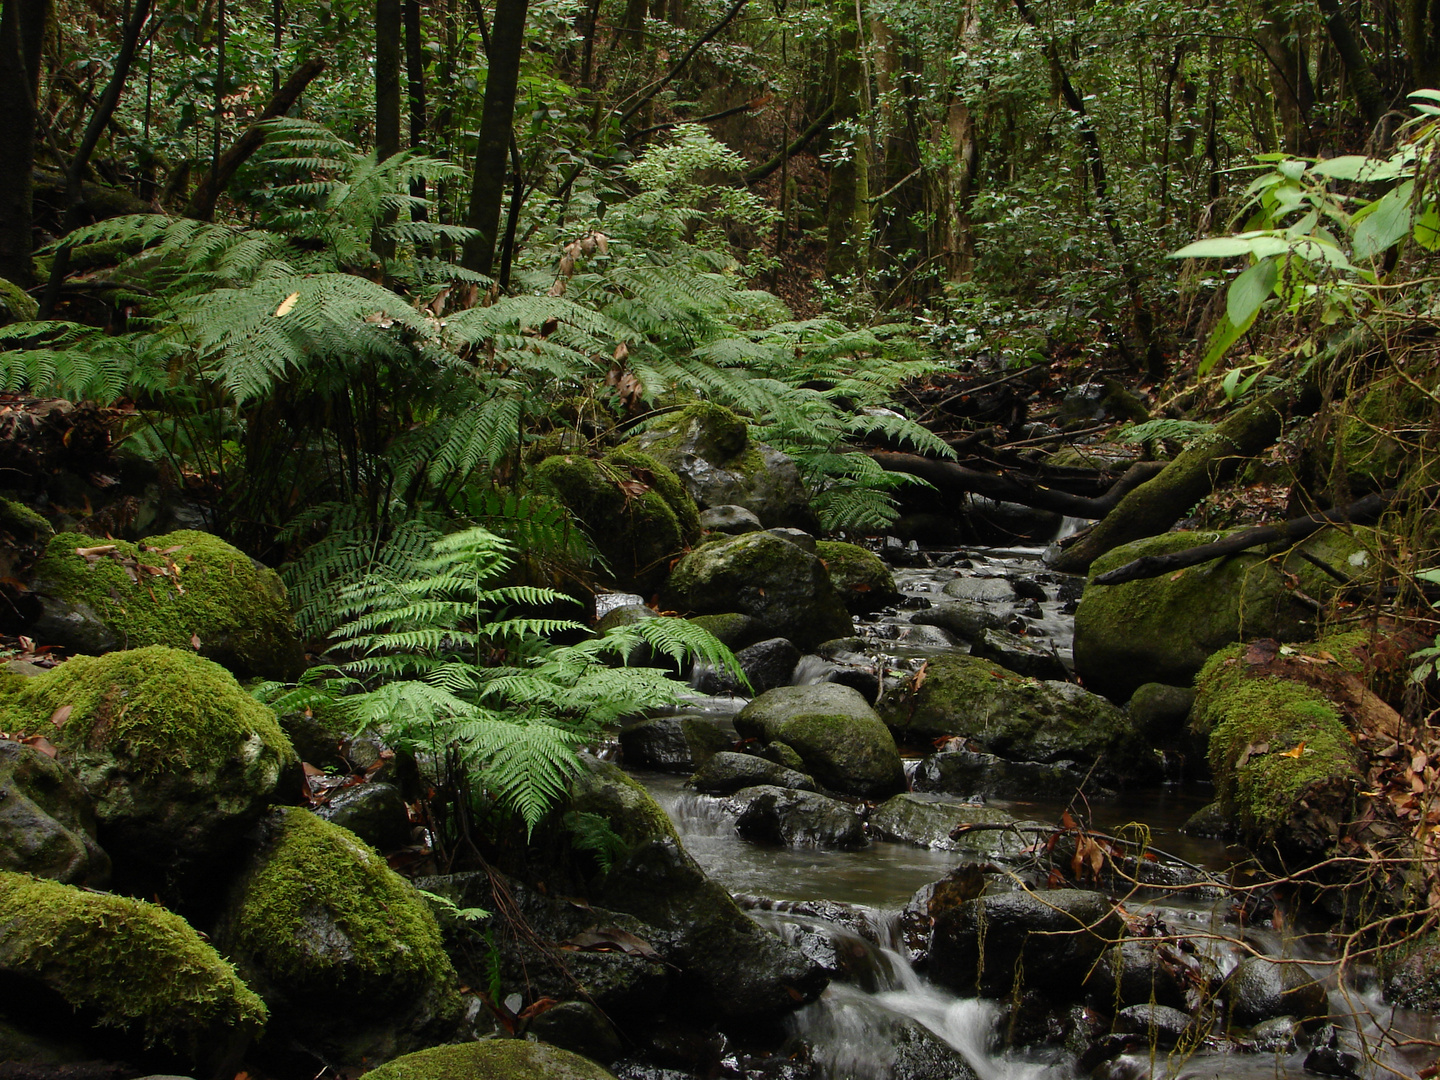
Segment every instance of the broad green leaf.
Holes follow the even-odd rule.
[[[1415,221],[1413,234],[1416,241],[1424,250],[1433,251],[1440,249],[1440,212],[1434,204],[1426,207],[1423,212]]]
[[[1432,89],[1422,89],[1411,92],[1406,98],[1413,99],[1418,98],[1438,102],[1440,102],[1440,90]]]
[[[1192,243],[1173,253],[1170,258],[1180,259],[1191,258],[1224,258],[1250,254],[1252,250],[1252,240],[1240,236],[1209,237]]]
[[[1277,171],[1290,180],[1298,181],[1305,171],[1307,162],[1299,159],[1288,159],[1277,164]]]
[[[1313,174],[1333,179],[1352,181],[1358,180],[1367,169],[1372,166],[1373,159],[1363,155],[1345,155],[1318,162],[1311,170]]]
[[[1242,324],[1232,323],[1228,317],[1214,328],[1206,352],[1197,369],[1199,375],[1203,375],[1208,373],[1225,353],[1253,324],[1255,317],[1253,312],[1251,317]]]
[[[1408,181],[1395,188],[1377,201],[1373,210],[1356,226],[1353,240],[1355,255],[1360,258],[1373,258],[1406,236],[1411,230],[1411,201],[1414,185],[1414,181]]]
[[[1227,293],[1227,315],[1231,323],[1238,325],[1252,319],[1265,300],[1272,294],[1278,275],[1278,269],[1275,257],[1267,257],[1248,269],[1233,281]]]

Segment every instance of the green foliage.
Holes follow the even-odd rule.
[[[477,527],[432,540],[425,555],[406,566],[375,560],[361,580],[342,589],[333,616],[342,623],[332,637],[355,657],[338,672],[299,688],[337,694],[336,705],[355,727],[377,727],[398,747],[439,755],[445,749],[457,754],[463,768],[532,827],[559,798],[577,767],[575,753],[607,723],[675,700],[684,688],[653,668],[614,667],[642,643],[682,664],[694,658],[738,672],[734,657],[708,633],[681,619],[655,619],[570,646],[550,645],[545,638],[563,632],[584,633],[583,624],[550,616],[510,614],[517,610],[572,602],[552,589],[497,584],[512,566],[512,547],[498,536]]]
[[[1136,424],[1127,424],[1116,437],[1119,441],[1131,443],[1145,443],[1154,440],[1168,440],[1173,439],[1184,443],[1188,443],[1212,431],[1215,424],[1206,422],[1166,418],[1162,417]]]
[[[629,847],[624,838],[617,834],[606,817],[591,812],[571,811],[565,814],[563,820],[572,844],[577,850],[589,852],[594,856],[602,871],[608,872],[617,860],[625,855]]]

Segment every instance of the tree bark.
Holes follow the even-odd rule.
[[[323,71],[326,65],[323,59],[312,59],[299,66],[289,77],[243,134],[220,156],[214,169],[202,177],[184,211],[184,216],[207,221],[212,219],[216,202],[240,166],[263,144],[265,136],[263,122],[287,114],[311,81]]]
[[[424,145],[427,126],[421,12],[419,0],[404,0],[403,14],[405,57],[409,122],[409,145],[412,151],[419,151]],[[410,182],[410,194],[414,198],[423,200],[426,196],[425,178],[417,177]],[[424,207],[417,205],[411,212],[413,221],[428,220]]]
[[[528,0],[497,0],[488,56],[489,65],[466,225],[477,233],[465,242],[462,257],[462,267],[486,275],[492,274],[507,170],[506,165],[511,137]]]
[[[829,171],[825,265],[826,278],[832,279],[863,271],[866,265],[867,232],[868,160],[865,135],[860,129],[863,72],[859,54],[859,27],[855,11],[849,0],[833,0],[836,26],[833,86],[834,117],[831,127],[832,149],[837,156]],[[838,132],[854,140],[848,152],[834,145],[834,135]]]
[[[79,212],[83,199],[83,177],[91,157],[117,106],[145,25],[151,12],[152,0],[136,0],[131,16],[123,28],[120,49],[113,64],[111,77],[95,106],[80,143],[66,170],[66,208],[61,230],[68,234],[80,225]],[[56,252],[39,310],[40,319],[52,318],[61,287],[69,268],[71,246],[62,243]]]
[[[1387,102],[1361,43],[1346,18],[1338,0],[1316,0],[1325,20],[1328,33],[1344,68],[1349,87],[1362,117],[1368,127],[1373,128],[1387,108]]]
[[[44,26],[49,17],[49,0],[5,0],[0,15],[0,114],[6,118],[7,137],[0,141],[0,277],[26,288],[35,282],[32,251],[33,197],[32,180],[36,118],[36,101]]]
[[[377,160],[382,161],[400,152],[402,11],[400,0],[375,0],[375,151]],[[373,251],[384,261],[394,256],[394,240],[385,235],[385,226],[394,219],[387,214],[387,219],[375,228],[372,243]]]
[[[1128,493],[1107,516],[1052,562],[1054,569],[1082,574],[1094,559],[1128,542],[1165,532],[1195,504],[1236,471],[1242,461],[1268,447],[1280,434],[1282,422],[1291,401],[1284,392],[1277,392],[1242,408],[1169,463],[1157,476]]]
[[[836,112],[832,103],[794,140],[772,159],[746,173],[743,179],[747,185],[753,185],[765,179],[783,166],[792,157],[802,151],[809,142],[828,128]]]

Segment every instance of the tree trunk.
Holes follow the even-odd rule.
[[[1304,49],[1296,39],[1297,31],[1286,12],[1271,0],[1261,4],[1266,19],[1259,28],[1258,37],[1268,62],[1268,73],[1276,104],[1284,129],[1285,152],[1294,155],[1311,154],[1314,150],[1310,129],[1310,116],[1314,101],[1314,90]]]
[[[0,15],[0,114],[6,117],[7,136],[0,142],[0,277],[26,288],[33,284],[32,231],[33,202],[32,179],[36,118],[36,97],[44,27],[49,15],[49,0],[5,0]]]
[[[865,138],[861,128],[863,70],[859,55],[859,29],[854,8],[847,0],[836,0],[833,9],[836,25],[833,89],[834,115],[830,130],[830,149],[837,156],[829,171],[825,274],[832,279],[863,271],[866,265],[867,228],[868,164]],[[851,147],[837,146],[837,137],[851,141]]]
[[[1271,445],[1279,435],[1290,398],[1279,391],[1242,408],[1165,466],[1159,475],[1129,493],[1102,520],[1056,558],[1052,567],[1065,572],[1083,573],[1096,558],[1128,542],[1165,532],[1194,505],[1235,472],[1242,461]]]
[[[1407,0],[1403,8],[1405,52],[1409,63],[1411,89],[1430,88],[1440,85],[1440,0]]]
[[[1362,118],[1369,128],[1373,128],[1388,106],[1380,85],[1365,54],[1363,46],[1346,19],[1338,0],[1316,0],[1325,19],[1327,30],[1343,66],[1350,89]]]
[[[488,276],[492,273],[505,186],[507,158],[511,136],[528,0],[497,0],[488,58],[489,62],[472,186],[466,224],[478,232],[464,244],[462,267]]]
[[[377,160],[382,161],[398,153],[400,149],[402,14],[400,0],[375,0],[375,151]],[[384,261],[393,258],[395,251],[394,240],[385,234],[385,227],[393,221],[393,214],[387,214],[385,221],[375,227],[371,249]]]
[[[426,105],[420,0],[405,0],[403,10],[405,57],[409,114],[409,144],[412,151],[420,151],[424,146],[426,131]],[[411,181],[410,192],[413,198],[424,199],[426,195],[425,179],[418,177]],[[428,219],[425,209],[418,206],[412,209],[412,220],[421,221]]]

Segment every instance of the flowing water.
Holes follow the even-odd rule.
[[[1291,1044],[1265,1051],[1216,1037],[1188,1051],[1126,1053],[1083,1072],[1077,1054],[1058,1046],[1006,1049],[1007,1010],[1002,1002],[961,998],[931,983],[911,967],[900,939],[899,913],[918,888],[943,877],[957,862],[955,853],[875,840],[858,852],[758,845],[739,838],[722,799],[696,794],[679,776],[632,770],[671,817],[687,848],[709,874],[736,895],[761,925],[843,971],[818,1000],[792,1015],[790,1031],[811,1047],[812,1059],[832,1080],[887,1080],[916,1074],[906,1055],[915,1053],[917,1026],[958,1055],[981,1080],[1076,1080],[1087,1075],[1109,1080],[1300,1077],[1314,1075],[1303,1070],[1307,1051]],[[1302,962],[1329,987],[1338,1045],[1362,1054],[1359,1075],[1369,1078],[1410,1077],[1435,1057],[1436,1018],[1394,1009],[1381,1001],[1373,975],[1360,968],[1341,981],[1325,934],[1298,934],[1293,928],[1239,927],[1225,898],[1178,900],[1172,895],[1161,899],[1132,898],[1126,905],[1130,915],[1151,915],[1190,940],[1224,974],[1250,950]],[[856,624],[869,653],[898,668],[913,666],[951,644],[909,631],[908,612],[942,596],[944,585],[959,574],[984,579],[1027,574],[1045,589],[1022,617],[1027,637],[1044,639],[1069,666],[1074,585],[1042,570],[1038,550],[960,552],[935,556],[940,565],[896,570],[897,583],[909,599],[899,612]],[[1155,848],[1207,869],[1221,871],[1228,865],[1224,845],[1183,835],[1179,826],[1209,798],[1205,790],[1169,786],[1090,806],[1092,828],[1111,832],[1135,821],[1147,825]],[[727,729],[743,699],[698,698],[684,711]],[[991,802],[1021,819],[1056,822],[1065,807],[1050,802]],[[805,658],[795,681],[820,681],[830,669],[819,658]],[[843,905],[845,917],[836,922],[835,906]],[[926,1076],[939,1075],[932,1061]]]

